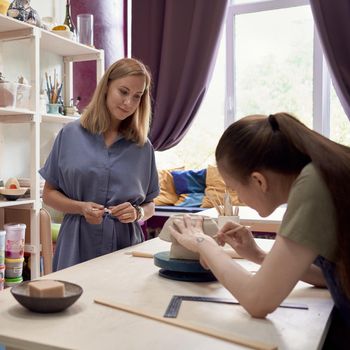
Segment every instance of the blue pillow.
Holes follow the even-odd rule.
[[[182,194],[197,193],[204,193],[206,184],[206,169],[196,171],[194,170],[184,170],[172,171],[171,173],[173,177],[174,182],[175,190],[178,195]]]
[[[204,195],[204,193],[190,193],[186,194],[182,194],[180,195],[178,200],[174,205],[178,207],[200,207],[202,203]]]

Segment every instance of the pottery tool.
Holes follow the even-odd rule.
[[[210,270],[204,269],[198,260],[184,259],[174,259],[170,258],[170,251],[165,251],[163,252],[159,252],[154,255],[154,264],[160,268],[159,275],[165,278],[179,281],[188,282],[211,282],[217,280]]]
[[[137,308],[117,303],[105,301],[100,299],[95,299],[94,302],[102,305],[127,312],[132,314],[150,319],[192,331],[226,341],[247,347],[252,349],[259,350],[277,350],[277,346],[253,340],[247,339],[239,335],[235,335],[231,333],[224,333],[214,329],[207,328],[202,326],[194,325],[183,320],[179,320],[166,318],[146,312]]]
[[[238,216],[239,214],[239,208],[237,205],[234,210],[234,216]]]
[[[228,298],[207,297],[199,296],[188,296],[174,295],[171,300],[164,314],[164,317],[169,318],[176,318],[180,309],[182,301],[206,302],[224,304],[239,305],[239,302],[233,300]],[[303,304],[289,303],[281,303],[278,307],[284,308],[299,309],[304,310],[308,310],[308,306]]]
[[[225,234],[227,235],[231,235],[236,232],[244,228],[249,229],[252,227],[250,226],[248,226],[240,225],[235,228],[231,230],[226,232]],[[218,237],[218,234],[214,234],[212,237],[213,239],[214,237],[214,239]]]
[[[231,198],[228,192],[226,191],[224,195],[224,215],[227,216],[233,216],[233,212]]]
[[[220,202],[219,205],[214,198],[208,195],[208,198],[211,203],[215,208],[217,211],[218,215],[223,215],[222,210],[220,206]]]

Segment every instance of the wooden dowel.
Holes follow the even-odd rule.
[[[248,229],[252,228],[250,226],[246,226],[240,225],[238,226],[232,230],[230,230],[226,232],[225,231],[225,235],[231,235],[236,232],[244,228]],[[214,234],[212,237],[213,239],[214,237],[214,239],[218,237],[218,234]]]
[[[190,324],[182,320],[172,319],[162,317],[155,315],[150,314],[142,310],[138,309],[125,305],[117,303],[105,301],[100,299],[95,299],[94,302],[105,306],[120,310],[157,321],[165,323],[182,328],[206,335],[222,340],[248,347],[249,348],[259,350],[277,350],[277,346],[247,339],[242,337],[238,335],[226,334],[204,327]]]
[[[146,252],[136,251],[130,251],[132,252],[127,252],[124,254],[132,255],[134,257],[152,258],[154,257],[154,254]]]

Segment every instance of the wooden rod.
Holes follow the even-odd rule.
[[[215,330],[200,326],[190,324],[182,320],[172,319],[162,317],[155,315],[150,314],[142,310],[135,308],[122,304],[111,302],[106,301],[99,299],[95,299],[94,302],[105,306],[124,311],[129,313],[147,318],[189,330],[216,338],[222,340],[248,347],[249,348],[257,350],[277,350],[277,346],[257,341],[250,340],[236,335],[229,335],[221,333]]]
[[[137,257],[152,258],[154,257],[154,254],[146,252],[136,251],[132,251],[131,254],[133,257]]]
[[[146,252],[138,251],[129,251],[124,254],[129,255],[130,255],[134,257],[153,258],[154,258],[154,254]],[[242,257],[238,255],[238,253],[232,249],[224,249],[224,252],[234,259],[242,259]]]

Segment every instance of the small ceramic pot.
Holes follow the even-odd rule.
[[[47,104],[47,109],[48,107],[47,112],[50,114],[59,114],[59,110],[60,104]]]

